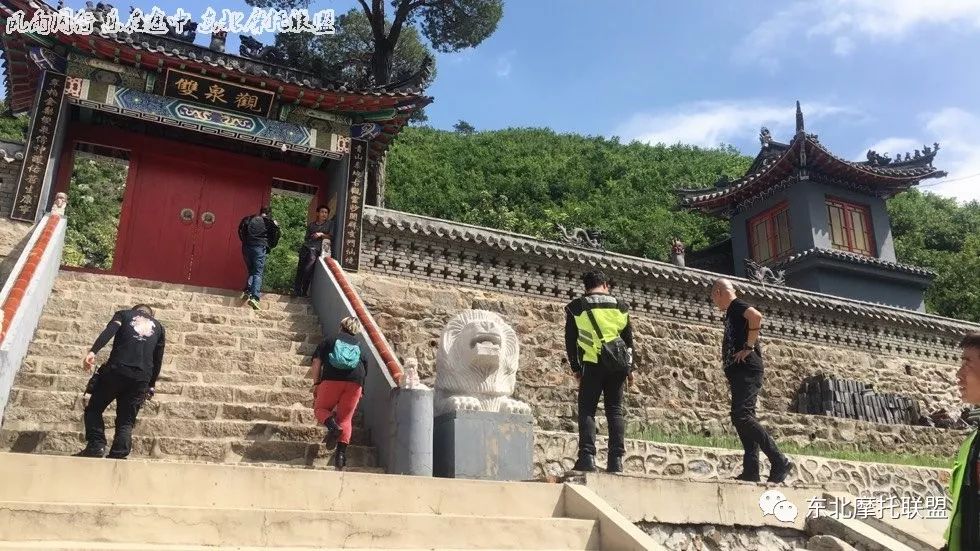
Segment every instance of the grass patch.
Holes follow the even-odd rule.
[[[826,445],[799,445],[788,442],[778,444],[781,451],[794,455],[805,455],[850,461],[869,462],[937,468],[952,468],[952,457],[937,456],[928,454],[907,454],[885,453],[862,450],[852,445],[843,445],[833,448]],[[737,437],[724,435],[718,436],[708,436],[685,433],[668,433],[651,426],[630,427],[627,433],[627,438],[664,443],[701,447],[711,447],[738,450],[743,449]]]

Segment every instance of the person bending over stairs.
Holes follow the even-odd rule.
[[[155,384],[161,369],[165,346],[165,329],[154,317],[152,308],[144,304],[138,304],[131,309],[116,312],[83,360],[83,367],[88,373],[93,370],[97,353],[112,339],[113,343],[110,355],[106,363],[99,369],[91,395],[84,412],[85,429],[87,444],[83,450],[74,455],[84,457],[104,457],[106,439],[103,413],[110,403],[115,399],[117,412],[115,434],[108,458],[125,459],[131,451],[131,436],[138,412],[145,400],[152,398]]]
[[[722,357],[724,371],[731,393],[731,419],[744,449],[743,472],[734,479],[759,483],[760,479],[758,454],[760,450],[769,458],[771,466],[768,483],[783,483],[790,471],[791,461],[780,452],[774,440],[756,418],[756,403],[763,384],[764,374],[762,352],[759,341],[762,321],[762,313],[737,297],[731,282],[725,279],[718,279],[713,285],[711,298],[718,310],[725,312]]]
[[[346,451],[352,435],[353,418],[361,396],[367,369],[366,356],[357,338],[361,330],[361,323],[354,317],[347,317],[341,321],[338,337],[324,339],[313,353],[312,364],[307,376],[313,378],[314,413],[318,423],[327,427],[327,433],[323,441],[329,448],[336,443],[334,462],[336,468],[342,471],[346,463]]]

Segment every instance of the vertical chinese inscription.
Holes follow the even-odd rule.
[[[41,77],[22,168],[11,215],[11,219],[33,222],[36,217],[45,177],[48,169],[54,137],[60,116],[66,81],[65,75],[45,70]]]
[[[341,255],[341,265],[345,270],[357,271],[359,263],[365,186],[367,170],[368,142],[363,140],[351,140],[347,184],[347,199],[346,210],[343,228],[343,249]]]

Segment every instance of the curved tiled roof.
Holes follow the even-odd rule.
[[[936,152],[907,161],[879,165],[868,162],[847,161],[833,154],[819,142],[816,136],[799,131],[789,145],[776,142],[765,143],[746,174],[737,180],[711,188],[689,189],[678,189],[682,206],[699,210],[716,215],[725,215],[732,206],[765,193],[768,189],[784,184],[784,180],[798,170],[804,168],[825,174],[841,184],[887,197],[916,185],[923,179],[945,177],[947,173],[932,166]]]
[[[921,267],[889,261],[856,253],[832,249],[818,248],[811,248],[790,256],[770,267],[774,269],[783,268],[794,264],[807,258],[819,257],[888,269],[893,271],[931,278],[937,276],[934,271]]]
[[[509,232],[441,220],[413,214],[366,206],[364,213],[364,223],[380,230],[388,229],[432,236],[451,241],[469,243],[475,246],[542,256],[546,258],[602,267],[660,280],[688,283],[708,289],[721,275],[716,273],[690,268],[682,268],[663,262],[568,245]],[[726,276],[738,291],[749,296],[797,306],[810,307],[830,312],[849,314],[925,328],[960,332],[978,330],[980,326],[963,321],[803,290],[765,285],[749,279]]]

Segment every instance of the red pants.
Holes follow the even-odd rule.
[[[337,442],[348,444],[351,438],[353,417],[360,398],[362,394],[362,388],[360,384],[352,382],[324,380],[320,382],[316,390],[314,405],[314,413],[318,423],[322,424],[335,412],[336,421],[341,428],[341,434]]]

